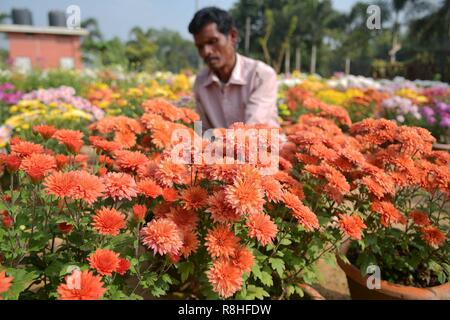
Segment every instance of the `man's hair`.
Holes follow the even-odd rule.
[[[216,23],[218,31],[224,35],[228,35],[235,26],[234,21],[231,15],[226,11],[216,7],[208,7],[200,10],[194,15],[194,17],[190,23],[188,29],[190,33],[194,35],[199,33],[205,26],[211,23]]]

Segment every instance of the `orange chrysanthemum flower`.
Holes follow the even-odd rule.
[[[139,223],[144,221],[147,213],[147,208],[145,205],[141,205],[135,204],[132,209],[133,211],[133,216],[135,220],[135,221]]]
[[[152,198],[156,198],[164,193],[162,189],[156,182],[149,178],[145,178],[147,179],[142,180],[137,183],[137,189],[139,192],[147,197]]]
[[[0,273],[0,294],[4,293],[8,291],[12,283],[13,279],[13,277],[7,277],[5,271],[1,272]]]
[[[178,198],[178,193],[176,189],[168,188],[163,188],[163,190],[162,195],[165,201],[169,202],[173,202],[177,200]]]
[[[147,157],[142,153],[138,151],[134,152],[123,150],[119,150],[114,153],[116,160],[116,162],[120,169],[126,172],[136,172],[140,166],[146,165],[149,161]]]
[[[141,231],[141,235],[143,243],[150,249],[154,251],[154,254],[158,254],[163,255],[167,254],[172,255],[178,255],[180,250],[183,245],[183,240],[181,232],[175,223],[169,219],[164,218],[160,219],[155,219],[148,223]]]
[[[103,195],[104,190],[104,186],[101,179],[96,176],[92,175],[86,171],[75,171],[75,178],[78,184],[72,189],[71,197],[76,200],[80,199],[84,201],[89,204],[93,204],[97,199],[99,197]]]
[[[98,150],[102,150],[106,152],[113,152],[118,150],[122,148],[122,146],[119,142],[109,141],[101,137],[95,136],[90,136],[89,139],[90,144],[96,148]]]
[[[55,158],[58,170],[61,170],[69,161],[68,157],[65,155],[61,154],[57,154],[56,156],[55,154]]]
[[[124,148],[130,148],[136,145],[136,134],[130,131],[117,131],[115,134],[114,138],[114,142],[118,143],[119,144]]]
[[[268,176],[261,180],[261,185],[268,200],[269,201],[278,202],[282,200],[283,193],[282,186],[279,182],[272,177]]]
[[[207,205],[208,207],[206,211],[210,213],[212,218],[215,222],[221,223],[234,222],[239,221],[242,215],[234,209],[226,200],[226,195],[224,190],[220,190],[211,195],[207,200]]]
[[[277,225],[271,220],[269,216],[263,213],[256,213],[254,214],[250,214],[247,219],[246,225],[248,229],[248,237],[255,238],[264,246],[272,243],[278,231]]]
[[[418,225],[419,226],[426,227],[432,224],[429,218],[427,213],[420,211],[413,211],[409,213],[409,217],[413,220],[414,224]]]
[[[123,275],[130,269],[131,264],[129,260],[123,258],[119,258],[119,265],[116,271],[118,274]]]
[[[432,226],[427,226],[429,227],[422,228],[421,231],[422,235],[421,236],[422,238],[427,244],[436,249],[442,245],[445,242],[446,238],[444,233],[437,228]]]
[[[17,171],[20,167],[22,160],[18,155],[14,154],[0,154],[0,162],[3,162],[6,166],[9,172],[13,173]]]
[[[112,273],[118,269],[120,261],[119,258],[119,254],[111,250],[107,249],[97,249],[94,253],[89,256],[88,259],[90,267],[96,270],[100,275],[107,276],[112,276]]]
[[[39,154],[44,153],[44,148],[42,145],[33,143],[26,141],[21,141],[16,144],[11,144],[11,151],[21,156],[22,157],[26,157],[32,154]]]
[[[286,206],[293,211],[293,215],[304,228],[308,231],[312,231],[320,227],[317,217],[308,207],[304,206],[297,196],[289,192],[285,192],[283,196],[283,200]]]
[[[110,235],[114,236],[119,234],[120,230],[126,227],[125,219],[125,215],[121,213],[115,209],[110,209],[103,207],[96,211],[96,215],[93,218],[93,227],[99,234],[106,235]]]
[[[44,182],[45,190],[48,194],[54,195],[61,198],[66,197],[70,197],[72,194],[74,189],[78,182],[76,179],[76,173],[72,171],[70,172],[55,172],[47,177]]]
[[[251,180],[242,179],[239,177],[237,177],[232,185],[227,186],[225,190],[227,202],[238,212],[242,214],[248,214],[259,213],[263,211],[264,200],[263,197],[263,192],[260,185]]]
[[[181,192],[181,193],[180,199],[183,201],[183,205],[185,209],[192,210],[190,209],[195,210],[200,209],[206,205],[208,195],[206,191],[206,190],[199,186],[192,186],[187,189]]]
[[[63,144],[67,147],[69,151],[76,153],[78,153],[83,145],[83,133],[79,131],[62,129],[63,130],[58,130],[53,134],[52,138],[56,139],[57,140],[62,144]]]
[[[33,126],[32,131],[39,134],[45,139],[50,139],[57,130],[55,127],[47,125],[36,125],[38,126]]]
[[[132,198],[137,196],[137,186],[135,181],[133,177],[127,174],[123,173],[113,173],[111,172],[102,178],[105,186],[105,198],[110,197],[114,200],[120,200],[125,199],[130,200]]]
[[[187,182],[188,171],[185,165],[173,163],[171,160],[164,160],[159,166],[155,173],[156,179],[161,185],[167,187],[171,187],[175,184],[182,184]]]
[[[255,259],[253,254],[251,250],[248,248],[244,246],[240,246],[236,251],[234,256],[233,256],[231,260],[233,264],[240,269],[242,273],[246,272],[250,272],[253,265],[254,265]]]
[[[184,230],[186,231],[183,231],[183,245],[181,249],[180,250],[180,254],[185,258],[189,257],[192,254],[196,252],[198,248],[200,243],[196,235],[193,231],[188,230]]]
[[[209,231],[205,239],[206,240],[205,245],[209,254],[213,257],[217,258],[221,257],[225,258],[229,258],[233,256],[238,248],[239,241],[240,239],[225,225],[219,225]]]
[[[40,154],[34,153],[36,154],[32,154],[24,159],[21,164],[21,169],[25,171],[30,177],[32,181],[37,182],[43,179],[47,173],[51,172],[52,170],[56,169],[56,162],[54,157],[49,155],[44,154]]]
[[[208,279],[212,286],[214,291],[224,298],[230,297],[241,288],[243,283],[242,274],[241,270],[237,267],[232,264],[232,262],[223,260],[216,260],[214,264],[210,270],[208,270],[207,275]]]
[[[103,287],[103,283],[100,276],[93,275],[91,271],[87,270],[82,272],[78,270],[74,270],[73,273],[65,278],[66,284],[60,284],[57,289],[58,295],[58,300],[99,300],[103,295],[107,289]]]
[[[381,224],[386,227],[394,223],[406,224],[406,220],[404,216],[397,210],[391,202],[385,201],[377,201],[377,200],[372,202],[372,206],[371,207],[372,211],[379,213],[381,216]]]
[[[197,213],[193,210],[189,210],[179,207],[174,207],[176,208],[171,207],[170,209],[170,213],[167,214],[167,217],[171,219],[177,226],[180,230],[194,230],[197,226],[198,218],[199,220]]]
[[[355,216],[350,216],[342,214],[340,214],[339,217],[339,225],[346,235],[355,240],[361,240],[362,234],[362,230],[366,228],[366,226],[360,217],[353,215]]]

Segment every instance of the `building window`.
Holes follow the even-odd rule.
[[[16,57],[14,60],[14,65],[15,69],[19,72],[25,73],[30,71],[32,69],[31,60],[29,57]]]
[[[60,58],[60,67],[64,69],[74,69],[75,66],[74,59],[70,57],[64,57]]]

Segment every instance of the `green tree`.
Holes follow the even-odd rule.
[[[185,39],[177,32],[166,29],[159,30],[155,29],[149,29],[149,33],[150,37],[156,45],[157,48],[155,53],[158,64],[158,68],[162,70],[166,70],[174,72],[178,72],[183,69],[196,69],[198,58],[197,50],[193,42]]]
[[[103,36],[100,30],[97,20],[94,18],[89,18],[81,22],[81,27],[87,30],[90,33],[84,37],[81,46],[83,54],[83,62],[88,65],[98,65],[101,63],[100,58],[102,50],[104,49]]]
[[[138,71],[144,71],[142,70],[150,71],[154,70],[157,64],[155,57],[157,47],[154,41],[151,37],[151,30],[144,31],[139,27],[134,27],[130,32],[130,40],[126,44],[126,54],[130,64],[131,68]]]

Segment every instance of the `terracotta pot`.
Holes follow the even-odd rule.
[[[362,276],[360,270],[352,264],[348,264],[337,256],[337,262],[346,275],[351,296],[355,300],[446,300],[450,299],[450,282],[437,286],[426,288],[420,288],[395,284],[381,279],[381,289],[369,289],[367,286],[367,276]],[[351,242],[346,242],[341,248],[341,253],[346,253]]]

